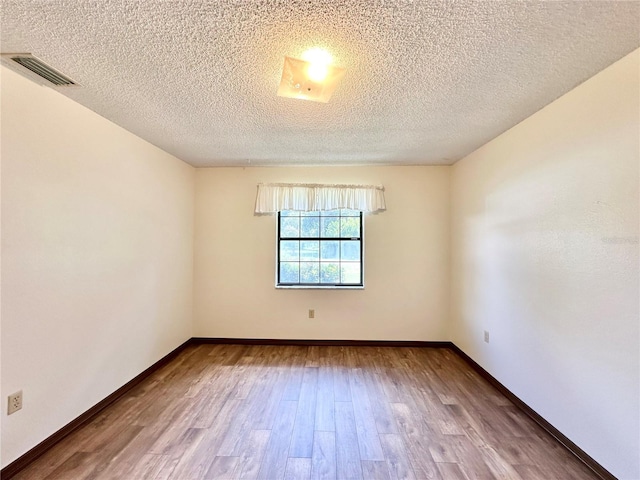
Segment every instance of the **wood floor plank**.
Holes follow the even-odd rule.
[[[337,476],[336,438],[335,432],[323,431],[315,431],[314,438],[312,458],[311,469],[311,476],[312,480],[336,480]]]
[[[284,478],[284,480],[309,480],[311,473],[311,458],[300,458],[290,457],[287,462]]]
[[[527,438],[520,439],[519,446],[532,461],[535,466],[540,470],[549,478],[560,477],[569,480],[577,480],[583,478],[592,478],[593,474],[585,465],[580,462],[576,462],[572,455],[563,448],[549,436],[538,430],[534,430],[532,435]]]
[[[459,459],[456,452],[455,446],[458,439],[445,436],[440,436],[442,437],[431,438],[428,443],[428,449],[433,459],[436,463],[458,463]]]
[[[470,480],[459,467],[458,463],[437,463],[437,466],[443,478],[447,480]]]
[[[209,351],[208,356],[215,357],[216,363],[223,366],[235,366],[238,362],[240,358],[244,356],[246,352],[250,347],[241,345],[214,345]]]
[[[383,461],[384,457],[376,425],[376,422],[364,379],[361,369],[352,369],[350,376],[353,406],[361,460],[366,460]]]
[[[378,461],[362,460],[362,465],[363,475],[365,479],[370,480],[390,480],[389,472],[387,466],[386,462],[382,461]]]
[[[92,457],[92,453],[88,452],[76,452],[51,473],[44,478],[44,480],[64,480],[74,478],[87,478],[95,469],[95,464]]]
[[[401,436],[397,434],[381,434],[380,437],[382,447],[389,471],[392,480],[416,480],[415,474],[408,458],[407,451]]]
[[[293,366],[290,371],[288,377],[287,384],[285,385],[285,389],[283,393],[282,400],[291,400],[298,401],[300,394],[303,376],[305,368],[300,366]]]
[[[363,479],[361,462],[353,406],[351,402],[335,402],[336,440],[337,474],[339,479],[352,480],[350,479],[359,480]]]
[[[152,452],[152,445],[154,444],[155,430],[149,427],[143,429],[136,437],[111,460],[109,465],[99,475],[95,475],[96,480],[106,480],[126,478],[130,478],[134,476],[134,472],[140,467],[140,452],[147,452],[156,457],[162,456],[167,459],[179,459],[192,443],[198,442],[205,431],[201,429],[186,429],[180,432],[178,428],[168,429],[175,434],[173,440],[158,453]],[[163,462],[158,465],[158,472],[163,468],[166,462]]]
[[[484,446],[479,450],[482,452],[484,460],[492,474],[496,479],[505,480],[522,480],[517,471],[502,457],[499,454],[495,449],[490,446]]]
[[[131,444],[143,431],[142,427],[130,425],[120,432],[118,436],[112,439],[109,444],[94,452],[95,457],[94,462],[95,467],[89,478],[111,477],[110,472],[114,471],[114,467],[120,464],[120,459],[128,458],[131,451],[128,448]],[[124,464],[132,464],[128,462]]]
[[[401,378],[397,375],[397,371],[392,368],[387,368],[381,376],[384,380],[382,384],[386,397],[390,403],[402,403],[408,401],[409,397],[406,391],[406,385],[403,386]]]
[[[360,367],[360,360],[358,354],[357,355],[358,348],[344,348],[344,364],[346,368],[350,370],[351,369]]]
[[[253,407],[250,413],[250,417],[252,429],[257,430],[270,430],[274,424],[279,404],[283,396],[283,391],[287,381],[287,371],[280,367],[272,367],[268,381],[264,386],[252,399]]]
[[[453,418],[448,419],[444,419],[437,422],[440,432],[444,435],[464,435],[464,431]]]
[[[283,478],[285,471],[288,457],[290,443],[295,421],[297,406],[297,402],[283,400],[280,405],[276,422],[272,431],[267,448],[262,460],[260,469],[258,474],[258,478],[264,480],[275,480]]]
[[[318,373],[318,367],[305,367],[303,375],[294,428],[291,441],[289,456],[300,458],[311,458],[312,454],[314,431],[315,427]]]
[[[180,478],[199,479],[203,477],[215,457],[215,453],[224,439],[224,432],[228,429],[228,424],[224,422],[217,422],[209,429],[205,429],[203,434],[184,453],[177,463],[175,470],[172,474],[175,478]],[[242,399],[228,398],[219,412],[221,418],[231,418],[237,407],[242,403]]]
[[[335,400],[333,382],[333,371],[332,367],[324,366],[320,366],[318,370],[318,381],[317,396],[315,418],[315,430],[320,431],[335,431],[335,413],[334,404]]]
[[[264,454],[271,434],[271,430],[252,430],[248,436],[248,440],[244,447],[240,456],[240,463],[241,469],[238,476],[239,480],[252,480],[257,478],[261,463]]]
[[[309,346],[307,350],[306,360],[305,367],[319,367],[320,365],[321,351],[325,349],[319,346]]]
[[[15,476],[13,480],[18,480],[41,479],[46,477],[78,451],[74,436],[80,432],[76,431],[74,435],[70,435],[54,446],[35,461],[29,465]]]
[[[76,478],[95,478],[101,475],[109,466],[123,449],[139,434],[143,427],[135,426],[127,426],[117,433],[119,435],[110,436],[108,441],[96,443],[100,447],[88,452],[78,452],[63,463],[46,478],[51,479]]]
[[[520,438],[510,438],[508,443],[500,443],[496,445],[496,448],[502,457],[504,457],[512,465],[535,465],[537,461],[528,454],[528,446],[526,442],[526,438],[518,437]]]
[[[332,367],[333,373],[334,401],[338,402],[351,402],[351,393],[348,369],[343,365],[335,365]]]
[[[376,428],[379,434],[390,434],[397,433],[397,427],[387,398],[383,386],[383,382],[379,373],[373,372],[365,372],[364,378],[367,391],[376,425]]]
[[[242,441],[243,437],[248,434],[251,429],[252,423],[250,416],[252,403],[243,400],[238,404],[238,408],[235,409],[235,415],[228,420],[228,427],[216,452],[216,456],[235,456],[239,455],[237,447],[238,443]]]
[[[532,465],[516,465],[514,467],[522,479],[523,480],[546,480],[549,478],[547,474],[542,471],[539,467]]]
[[[159,466],[159,470],[154,480],[162,480],[169,479],[181,460],[190,458],[191,453],[197,448],[204,437],[206,429],[188,429],[186,435],[180,439],[181,441],[176,443],[175,447],[169,449],[167,454],[162,455],[164,460]]]
[[[230,392],[233,387],[233,383],[228,379],[222,379],[218,384],[217,382],[215,391],[202,396],[194,407],[194,414],[189,422],[189,426],[195,428],[210,428],[214,423],[218,417],[218,413],[226,402]]]
[[[232,394],[235,398],[242,399],[246,399],[254,387],[255,382],[260,373],[260,361],[252,356],[244,355],[239,361],[234,370],[234,375],[237,376],[238,380]]]
[[[594,480],[598,477],[448,349],[324,346],[201,345],[188,346],[182,353],[16,475],[14,480],[199,480],[212,478],[281,480],[285,478],[303,479],[480,480]]]
[[[429,434],[424,436],[423,425],[420,421],[416,421],[416,415],[406,403],[393,403],[391,406],[404,442],[407,447],[407,452],[409,460],[416,476],[421,479],[441,479],[441,476],[431,456],[427,454],[428,450],[428,442]]]
[[[451,414],[456,420],[463,430],[465,434],[474,444],[478,448],[485,446],[489,437],[489,432],[479,420],[475,416],[471,414],[465,406],[457,404],[448,404],[447,408]]]
[[[132,469],[128,472],[126,476],[122,476],[116,477],[117,473],[114,472],[113,478],[127,478],[132,480],[155,479],[160,473],[168,460],[168,456],[164,455],[147,454],[142,456]]]
[[[467,477],[471,480],[494,480],[495,477],[485,462],[481,452],[477,448],[471,440],[465,436],[457,437],[454,447],[456,450],[456,455],[464,460],[459,463],[460,468]]]
[[[173,453],[176,450],[183,452],[186,444],[190,444],[190,438],[200,433],[204,432],[204,429],[198,429],[187,427],[188,422],[177,422],[171,425],[164,426],[161,429],[148,427],[144,428],[143,432],[134,441],[137,449],[143,449],[152,454],[160,455]]]
[[[223,456],[217,456],[213,461],[203,477],[206,480],[233,480],[237,479],[237,475],[236,471],[238,466],[239,461],[239,457]]]
[[[173,476],[173,472],[174,472],[177,465],[177,459],[170,459],[165,457],[165,462],[161,467],[157,475],[152,480],[172,480],[180,477]]]

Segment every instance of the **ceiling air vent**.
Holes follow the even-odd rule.
[[[37,75],[43,84],[42,79],[46,80],[47,84],[52,84],[58,87],[77,86],[79,85],[68,77],[57,71],[36,57],[30,54],[12,54],[2,54],[3,63],[14,70],[27,75],[34,80],[33,74]],[[30,73],[26,72],[25,69],[29,71]]]

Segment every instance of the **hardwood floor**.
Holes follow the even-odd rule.
[[[188,347],[175,361],[159,370],[81,429],[73,433],[13,478],[18,479],[167,479],[186,480],[209,479],[323,479],[560,480],[583,480],[597,477],[448,349],[375,347],[198,345]]]

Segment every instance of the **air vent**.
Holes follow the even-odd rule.
[[[22,73],[26,73],[23,69],[27,70],[57,87],[77,86],[78,84],[68,77],[57,71],[36,57],[30,54],[2,54],[3,59],[5,64],[13,69]],[[16,64],[20,65],[16,68]]]

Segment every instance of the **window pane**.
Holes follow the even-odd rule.
[[[299,237],[299,221],[300,221],[298,217],[281,217],[280,226],[280,233],[281,237]]]
[[[340,246],[338,241],[322,241],[321,244],[321,258],[324,262],[324,260],[339,260],[340,250],[339,251]]]
[[[321,220],[322,227],[321,234],[322,237],[340,237],[340,217],[322,217]]]
[[[308,260],[319,261],[319,241],[300,241],[300,260]]]
[[[278,236],[278,282],[283,285],[316,285],[321,286],[362,285],[361,258],[362,253],[361,224],[362,217],[360,211],[345,209],[340,210],[307,212],[283,211],[279,213],[280,229]]]
[[[280,241],[280,261],[299,261],[299,241]]]
[[[331,216],[335,217],[339,217],[340,215],[340,210],[336,210],[338,209],[334,210],[322,211],[319,213],[324,217],[331,217]]]
[[[341,241],[341,260],[345,261],[360,261],[360,241]]]
[[[360,211],[356,210],[342,209],[340,212],[341,216],[349,216],[354,217],[352,216],[359,217],[360,215]]]
[[[341,220],[341,237],[360,237],[360,217],[342,217]]]
[[[361,284],[360,271],[360,262],[356,262],[352,263],[341,263],[341,283]]]
[[[295,262],[280,262],[280,283],[299,283],[299,263]]]
[[[301,237],[319,237],[319,217],[302,217],[301,220]]]
[[[321,283],[330,283],[335,284],[340,283],[340,269],[338,263],[321,263],[320,267],[321,277]]]
[[[319,283],[320,280],[319,275],[319,263],[313,262],[300,262],[300,283]]]

